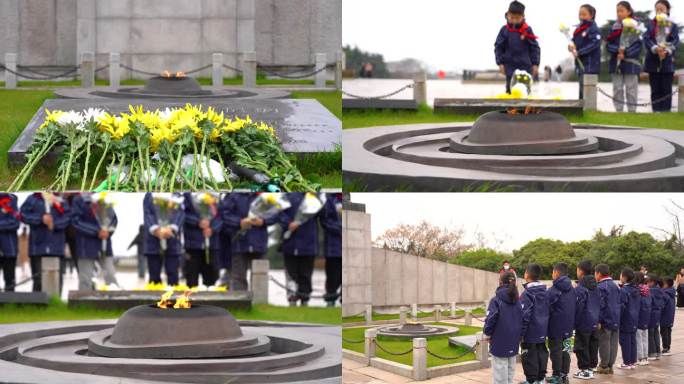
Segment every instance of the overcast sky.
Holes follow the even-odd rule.
[[[493,193],[351,193],[351,201],[366,204],[366,212],[371,214],[372,235],[374,239],[384,231],[400,223],[411,224],[424,219],[436,225],[465,229],[469,241],[473,241],[472,235],[478,231],[490,237],[494,237],[503,242],[499,250],[511,251],[519,248],[529,241],[540,237],[570,241],[589,239],[599,228],[607,232],[614,225],[625,225],[625,231],[634,230],[652,233],[659,239],[662,235],[652,227],[671,229],[670,217],[663,207],[673,207],[671,200],[684,206],[684,195],[657,193],[652,194],[606,193],[587,194],[569,193],[523,193],[519,194]]]
[[[436,70],[495,68],[493,45],[501,26],[505,23],[504,16],[510,0],[458,1],[446,0],[343,0],[343,44],[357,45],[364,50],[383,54],[388,62],[410,57],[420,59]],[[526,19],[539,39],[542,51],[542,65],[554,66],[568,56],[566,38],[559,31],[560,22],[569,25],[578,24],[578,7],[588,1],[576,1],[522,0],[527,7]],[[617,1],[590,1],[597,9],[597,22],[600,26],[608,19],[615,19]],[[630,2],[636,10],[652,10],[656,0],[634,0]],[[684,19],[684,4],[680,1],[673,1],[672,17],[677,21]]]

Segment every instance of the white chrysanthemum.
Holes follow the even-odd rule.
[[[170,108],[169,109],[168,107],[161,111],[160,111],[159,115],[162,120],[168,120],[171,116],[173,112]]]
[[[62,126],[70,124],[81,125],[83,121],[83,116],[79,113],[72,110],[65,112],[58,117],[57,123]]]
[[[104,110],[97,108],[88,108],[82,112],[82,114],[84,122],[97,121],[99,120],[99,118],[104,116],[105,112]]]

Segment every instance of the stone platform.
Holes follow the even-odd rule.
[[[342,99],[342,110],[362,110],[366,109],[371,110],[381,110],[385,109],[400,110],[417,110],[418,107],[415,101],[411,99],[402,99],[400,100],[396,99]]]
[[[128,309],[140,305],[155,303],[164,292],[162,291],[69,291],[68,300],[69,307],[84,306],[99,309]],[[251,308],[252,298],[252,293],[248,291],[229,291],[227,292],[197,292],[192,294],[192,302],[199,304],[207,304],[231,310],[238,309],[247,309]],[[178,295],[183,292],[177,292]]]
[[[547,111],[565,114],[582,115],[584,105],[582,100],[553,100],[537,99],[515,100],[484,98],[436,98],[434,101],[434,108],[435,112],[472,115],[479,115],[484,113],[503,109],[530,106],[543,109]]]

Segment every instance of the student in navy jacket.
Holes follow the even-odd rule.
[[[218,267],[219,268],[217,282],[214,284],[218,286],[230,287],[231,273],[232,249],[232,243],[234,235],[234,232],[224,224],[220,234],[220,251],[219,255],[220,257]],[[223,203],[223,196],[219,206],[219,210]]]
[[[308,305],[312,288],[312,277],[314,265],[314,260],[318,253],[318,218],[323,213],[320,212],[314,217],[299,225],[294,221],[296,212],[301,204],[304,200],[304,193],[298,192],[288,193],[287,197],[291,204],[291,207],[283,211],[281,218],[281,224],[283,231],[290,230],[292,234],[288,240],[283,239],[282,250],[284,257],[286,271],[296,285],[296,292],[289,295],[288,299],[291,305],[296,305],[299,300],[302,306]]]
[[[613,374],[613,366],[617,358],[618,338],[621,311],[620,290],[611,277],[609,266],[605,264],[600,264],[595,267],[595,277],[598,282],[600,299],[599,326],[599,350],[600,364],[597,373],[602,374]]]
[[[574,351],[577,357],[577,362],[579,371],[573,376],[579,379],[592,379],[594,376],[593,370],[598,364],[599,333],[598,328],[600,304],[600,296],[597,283],[593,273],[592,263],[586,260],[579,263],[576,270],[578,281],[575,290],[577,297],[577,301],[575,319],[575,328]]]
[[[145,195],[143,202],[145,233],[145,254],[148,260],[149,280],[153,283],[162,283],[161,276],[162,261],[167,277],[167,284],[172,286],[178,284],[179,280],[179,273],[178,273],[180,257],[182,250],[180,239],[184,220],[184,211],[182,206],[174,212],[171,218],[169,227],[160,227],[156,209],[153,203],[153,194],[148,192]],[[160,241],[161,237],[166,238],[167,247],[165,251],[162,250]],[[180,198],[180,195],[176,195],[175,198]]]
[[[567,49],[583,64],[584,72],[576,61],[576,70],[579,80],[579,98],[583,100],[583,88],[584,80],[583,75],[588,74],[599,74],[601,63],[601,37],[600,30],[595,21],[596,13],[596,9],[589,4],[585,4],[580,7],[579,13],[580,23],[573,33],[573,40]]]
[[[652,110],[655,112],[670,112],[672,108],[672,88],[675,69],[675,57],[677,48],[679,45],[679,29],[677,23],[669,22],[667,27],[661,27],[655,18],[647,24],[647,30],[643,36],[644,42],[646,49],[646,55],[644,67],[645,72],[649,73],[649,77],[651,92]],[[665,15],[669,18],[671,6],[669,1],[665,0],[658,0],[655,6],[655,14]],[[656,37],[660,28],[664,28],[664,32],[666,36],[667,46],[663,47],[658,44]]]
[[[211,220],[201,219],[193,204],[193,194],[187,191],[184,195],[184,203],[185,213],[183,233],[184,235],[184,249],[189,257],[186,261],[185,265],[186,271],[186,284],[190,287],[197,287],[199,284],[199,277],[200,273],[202,277],[202,283],[206,286],[212,286],[217,281],[220,253],[220,234],[223,226],[223,222],[218,210],[219,202],[216,203],[216,210]],[[209,237],[209,260],[207,260],[205,246],[205,238]]]
[[[640,292],[640,303],[639,316],[637,324],[637,365],[648,365],[648,346],[649,344],[648,331],[651,312],[652,300],[648,287],[645,283],[645,276],[641,271],[635,273],[635,283],[638,287]]]
[[[526,282],[525,289],[520,298],[523,308],[523,318],[521,350],[521,360],[526,382],[531,384],[545,381],[549,353],[546,344],[546,340],[548,329],[549,309],[546,296],[547,287],[539,281],[542,271],[541,266],[533,263],[527,265],[524,275]]]
[[[674,323],[675,311],[675,297],[674,282],[672,278],[665,278],[663,281],[663,288],[662,288],[664,303],[663,309],[661,314],[660,329],[662,340],[662,355],[670,355],[671,339],[672,328]]]
[[[630,46],[623,48],[620,47],[620,42],[623,31],[622,21],[627,18],[634,18],[634,12],[629,2],[625,1],[620,1],[617,6],[617,20],[612,29],[611,34],[607,37],[606,48],[610,55],[609,70],[612,75],[613,83],[613,89],[614,105],[617,112],[623,112],[626,100],[628,104],[626,109],[630,112],[636,112],[636,107],[638,92],[638,84],[641,67],[640,57],[643,45],[642,39],[636,39]]]
[[[570,366],[570,362],[571,340],[575,324],[575,319],[577,299],[576,293],[568,276],[568,266],[564,263],[555,263],[552,274],[553,280],[552,286],[547,291],[547,299],[549,307],[548,342],[552,367],[552,376],[547,381],[551,383],[563,383],[568,382],[568,377]]]
[[[268,248],[268,232],[267,227],[277,223],[279,219],[278,215],[263,220],[257,218],[253,219],[247,218],[252,200],[257,199],[258,193],[240,193],[234,192],[225,196],[221,205],[221,216],[226,229],[235,234],[232,240],[231,275],[231,289],[243,291],[249,289],[246,277],[247,272],[251,267],[252,260],[263,258]]]
[[[515,275],[509,271],[500,276],[500,285],[497,289],[495,295],[489,302],[483,331],[484,335],[490,338],[490,353],[492,357],[492,374],[494,383],[512,383],[515,373],[516,358],[522,333],[523,315],[523,307],[518,298]]]
[[[496,63],[499,67],[500,72],[506,76],[506,92],[511,93],[511,81],[513,74],[516,70],[523,70],[529,73],[535,78],[538,74],[538,67],[540,63],[540,49],[537,39],[532,30],[525,21],[525,6],[516,0],[510,3],[506,18],[507,23],[501,29],[497,37],[495,44],[495,55]]]
[[[104,272],[105,281],[106,285],[118,285],[115,275],[111,238],[116,229],[119,220],[112,208],[113,219],[110,228],[101,228],[95,215],[91,194],[73,197],[73,215],[72,224],[76,231],[76,255],[72,255],[78,259],[79,290],[94,290],[92,279],[95,275],[95,263],[99,262]],[[106,252],[102,252],[102,240],[106,240]]]
[[[660,279],[655,274],[649,274],[647,278],[647,283],[652,299],[652,304],[651,315],[649,321],[649,328],[648,332],[649,340],[649,349],[648,347],[649,360],[658,360],[661,354],[659,328],[663,310],[665,303],[665,298],[660,286],[661,284]]]
[[[4,193],[0,193],[0,268],[3,272],[4,284],[4,291],[14,291],[16,262],[18,247],[18,242],[17,231],[20,225],[20,217],[17,196],[13,194]]]
[[[42,257],[60,257],[60,292],[62,286],[64,266],[65,231],[71,220],[71,210],[67,201],[62,199],[60,195],[54,193],[54,202],[46,202],[42,193],[33,193],[27,197],[20,209],[22,221],[30,227],[29,240],[29,252],[31,271],[33,277],[33,291],[41,291],[42,287],[40,275],[41,271]]]
[[[622,290],[620,290],[621,298],[621,310],[619,336],[619,341],[622,352],[623,363],[618,367],[622,369],[634,369],[637,361],[636,333],[639,317],[640,304],[641,304],[639,289],[634,283],[634,271],[629,268],[623,268],[621,275]]]
[[[325,285],[326,289],[325,300],[331,308],[340,296],[339,291],[342,281],[342,220],[341,216],[342,194],[333,194],[327,194],[326,202],[320,217],[320,222],[324,232],[324,248],[326,281]]]

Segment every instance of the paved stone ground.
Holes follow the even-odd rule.
[[[663,357],[658,361],[653,361],[647,366],[641,366],[634,370],[625,371],[617,369],[615,374],[610,376],[600,375],[592,381],[570,379],[572,383],[604,383],[627,384],[684,384],[684,310],[677,309],[672,338],[672,347],[673,355]],[[368,367],[356,362],[343,358],[343,384],[355,384],[414,383],[415,381],[405,377],[389,373],[376,368]],[[421,382],[427,384],[459,384],[491,383],[491,369],[484,369],[455,375],[441,377]],[[516,367],[516,383],[524,379],[521,365],[519,362]],[[571,367],[571,375],[576,369],[576,360],[573,353]],[[621,357],[618,353],[618,363],[622,362]]]

